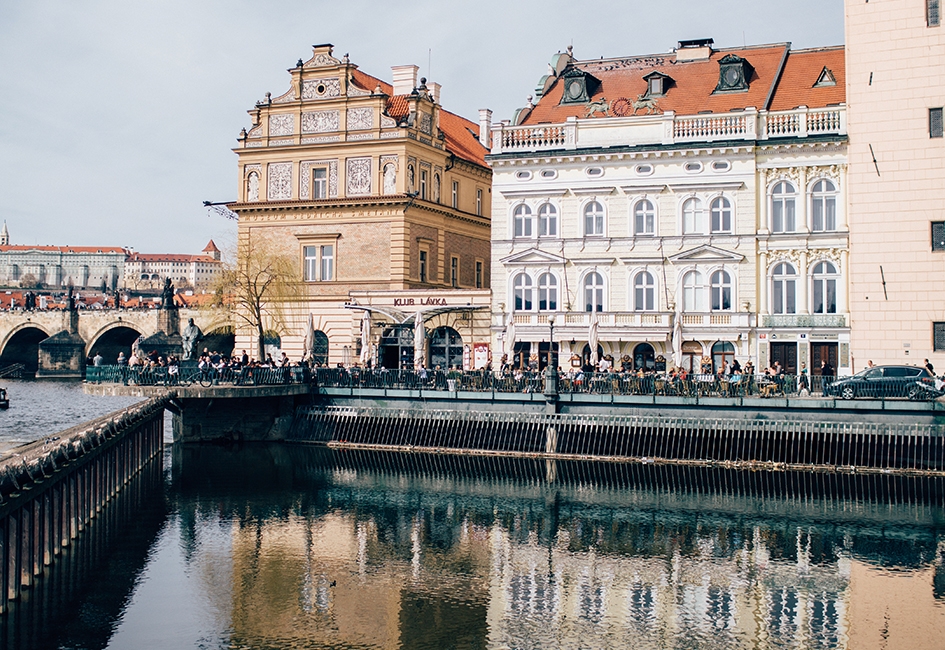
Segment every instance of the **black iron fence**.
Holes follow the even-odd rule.
[[[326,388],[347,388],[518,393],[543,393],[546,386],[546,375],[541,372],[498,374],[486,371],[426,371],[348,368],[319,368],[312,370],[306,367],[201,369],[195,365],[183,365],[177,368],[111,366],[89,367],[86,374],[87,382],[138,385],[222,385],[245,386],[313,383]],[[911,378],[887,378],[881,381],[865,381],[852,377],[836,377],[780,375],[726,375],[702,374],[680,375],[652,374],[641,376],[631,373],[610,372],[604,373],[560,373],[556,379],[557,391],[564,394],[599,394],[683,397],[759,397],[763,398],[821,396],[849,399],[860,397],[879,399],[897,398],[919,400],[932,399],[937,396],[933,382]]]

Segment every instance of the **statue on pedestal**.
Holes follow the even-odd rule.
[[[182,342],[182,360],[191,360],[195,358],[196,347],[199,340],[203,338],[203,334],[199,327],[194,323],[194,319],[190,318],[187,325],[181,334]]]
[[[161,308],[166,310],[177,309],[174,300],[174,287],[170,279],[171,278],[166,278],[162,293],[162,303]]]

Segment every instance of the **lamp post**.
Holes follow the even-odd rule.
[[[551,367],[556,371],[557,369],[557,364],[555,363],[554,344],[554,334],[555,314],[548,315],[548,320],[550,331],[549,343],[548,364]]]
[[[553,414],[557,412],[558,390],[558,374],[553,347],[554,343],[554,316],[552,313],[548,319],[550,334],[548,358],[548,363],[546,366],[544,376],[544,395],[546,402],[546,412]],[[557,437],[552,430],[549,430],[549,440]],[[552,447],[556,446],[556,441],[555,444],[547,443],[546,448],[553,451]]]

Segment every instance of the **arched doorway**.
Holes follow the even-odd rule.
[[[434,329],[429,338],[430,362],[430,368],[440,367],[443,371],[453,367],[463,369],[463,339],[454,329],[445,326]]]
[[[589,344],[585,344],[582,353],[582,367],[587,370],[596,371],[596,368],[592,368],[590,363],[591,353],[591,349]],[[598,361],[603,358],[604,354],[602,346],[598,345],[597,348],[597,357]]]
[[[637,345],[634,349],[633,355],[634,369],[638,370],[642,369],[647,372],[655,370],[655,352],[653,346],[647,343],[642,343]]]
[[[703,349],[700,343],[693,341],[689,341],[682,344],[682,367],[690,373],[696,372],[700,372],[701,366],[701,360]]]
[[[36,327],[25,327],[14,333],[10,338],[0,354],[0,367],[19,363],[25,365],[25,372],[29,374],[35,374],[38,368],[38,344],[49,336],[44,331]]]
[[[724,367],[727,373],[730,369],[735,356],[735,347],[731,342],[725,341],[719,341],[713,345],[712,350],[713,370],[717,372]]]
[[[412,369],[414,360],[414,330],[412,325],[396,325],[390,328],[385,329],[380,340],[380,362],[383,367],[389,369]]]
[[[329,340],[326,334],[319,330],[315,330],[313,344],[313,363],[317,364],[323,367],[328,366],[329,350]]]
[[[122,325],[108,330],[101,334],[93,343],[88,352],[89,358],[93,358],[98,354],[102,356],[102,365],[116,365],[119,353],[123,353],[127,360],[130,356],[133,343],[140,337],[141,333],[130,327]]]
[[[205,334],[204,338],[200,343],[201,349],[205,346],[208,350],[218,352],[224,356],[228,356],[232,355],[235,345],[235,332],[233,326],[224,326]]]

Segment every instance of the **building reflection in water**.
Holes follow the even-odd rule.
[[[174,465],[175,504],[184,522],[184,554],[194,566],[206,567],[204,591],[220,614],[229,617],[230,643],[254,647],[325,646],[395,648],[502,647],[878,647],[933,647],[945,632],[942,569],[942,485],[937,481],[876,477],[744,473],[650,466],[560,463],[551,469],[542,461],[345,452],[300,446],[267,446],[231,450],[199,447],[177,450]]]

